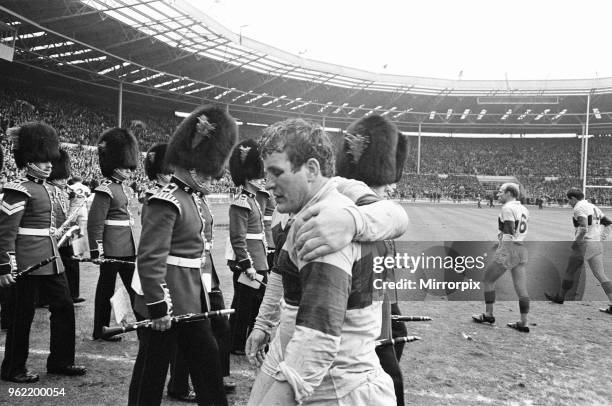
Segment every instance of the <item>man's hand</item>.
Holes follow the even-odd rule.
[[[160,318],[154,319],[152,321],[151,328],[156,331],[165,331],[171,328],[171,316],[167,315]]]
[[[8,287],[15,283],[15,280],[11,274],[9,274],[11,273],[0,276],[0,287]]]
[[[303,216],[294,223],[293,227],[298,227],[297,234],[296,246],[298,250],[298,256],[305,261],[311,261],[319,257],[338,251],[348,245],[354,238],[356,231],[355,221],[350,213],[343,208],[337,207],[326,207],[322,203],[318,203],[304,211]]]
[[[250,363],[260,368],[263,363],[265,356],[265,347],[268,342],[270,337],[267,333],[257,328],[252,330],[246,342],[245,348],[245,352]]]
[[[253,268],[248,268],[245,272],[246,276],[249,277],[250,280],[254,280],[257,273],[255,269]]]

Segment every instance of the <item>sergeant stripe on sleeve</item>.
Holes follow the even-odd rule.
[[[22,201],[12,204],[7,203],[9,202],[3,201],[0,207],[0,211],[4,212],[5,213],[9,216],[10,216],[21,211],[25,209],[25,201]]]

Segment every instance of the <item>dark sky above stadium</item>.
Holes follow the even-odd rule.
[[[232,31],[303,57],[383,73],[468,80],[485,79],[569,79],[607,77],[612,76],[612,54],[605,49],[610,37],[609,18],[612,13],[612,2],[595,0],[572,1],[526,0],[502,1],[478,0],[434,0],[422,1],[380,0],[372,1],[350,0],[186,0]]]

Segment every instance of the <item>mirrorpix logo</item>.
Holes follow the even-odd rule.
[[[452,247],[436,245],[422,250],[420,254],[414,255],[414,251],[410,252],[403,252],[399,251],[393,256],[377,256],[373,258],[374,289],[389,289],[399,291],[419,291],[425,294],[432,294],[436,296],[448,296],[456,292],[475,292],[480,294],[482,287],[482,279],[486,266],[488,255],[484,247],[471,246],[468,254],[464,252],[460,253]],[[421,300],[425,297],[410,295],[410,300]],[[388,277],[390,270],[393,270],[393,278]]]

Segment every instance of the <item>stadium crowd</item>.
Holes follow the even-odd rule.
[[[401,198],[469,200],[487,199],[487,193],[477,179],[477,175],[502,176],[516,176],[522,184],[528,198],[544,198],[548,201],[561,202],[565,200],[565,192],[569,187],[581,184],[579,177],[581,140],[574,138],[506,138],[502,139],[439,137],[422,137],[420,175],[416,175],[417,169],[416,137],[412,137],[411,157],[406,165],[404,178],[395,191],[395,196]],[[96,184],[101,177],[97,170],[97,155],[92,147],[104,129],[112,127],[117,121],[116,116],[107,106],[96,105],[91,101],[20,87],[4,87],[0,92],[0,144],[7,152],[10,148],[9,141],[5,135],[7,128],[19,123],[35,120],[47,122],[57,129],[61,142],[72,144],[68,147],[73,160],[74,172],[88,184]],[[166,141],[180,120],[169,114],[165,116],[153,115],[127,109],[124,120],[138,139],[143,151],[155,143]],[[612,154],[612,136],[600,136],[589,139],[589,184],[611,185],[607,179],[612,178],[612,169],[609,158]],[[230,193],[233,185],[227,172],[214,186],[214,193]],[[611,204],[612,192],[606,189],[593,189],[590,194],[596,202]],[[10,159],[0,176],[0,184],[20,176]],[[252,138],[260,129],[242,127],[241,137]],[[145,177],[141,168],[137,168],[135,183],[144,184]],[[340,139],[339,134],[331,134],[332,140]]]

